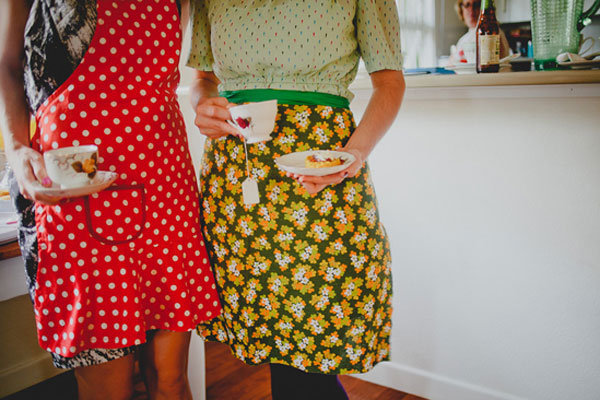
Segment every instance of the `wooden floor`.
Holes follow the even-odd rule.
[[[255,366],[249,366],[238,360],[232,355],[227,345],[208,342],[206,346],[206,370],[207,400],[271,400],[269,365]],[[5,398],[2,400],[30,400],[34,399],[53,400],[77,400],[76,385],[72,370],[40,384]],[[407,394],[347,376],[342,376],[341,380],[351,400],[427,400],[420,397]],[[148,398],[141,378],[138,373],[136,380],[134,400],[147,400]],[[316,397],[310,400],[320,400]]]
[[[210,342],[206,344],[206,368],[207,400],[271,400],[269,365],[249,366],[238,360],[231,353],[228,346],[219,343]],[[426,400],[422,398],[393,390],[388,388],[363,381],[354,377],[342,376],[341,380],[351,400]],[[316,397],[310,400],[319,400]]]

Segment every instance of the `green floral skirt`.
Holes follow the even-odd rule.
[[[206,141],[201,174],[202,204],[206,239],[223,307],[221,316],[199,326],[197,331],[206,339],[228,343],[236,357],[249,364],[281,363],[309,372],[344,374],[367,372],[378,362],[389,359],[389,338],[391,330],[391,260],[388,239],[379,218],[375,194],[366,164],[357,177],[347,179],[312,196],[275,166],[274,159],[284,154],[312,149],[334,149],[344,145],[356,126],[349,109],[325,106],[279,105],[276,126],[271,141],[248,145],[250,174],[258,181],[261,199],[259,204],[248,206],[243,204],[241,183],[246,178],[246,163],[243,142],[235,137]]]

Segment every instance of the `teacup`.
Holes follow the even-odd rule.
[[[97,171],[98,147],[95,145],[86,145],[82,146],[77,146],[60,148],[44,152],[44,159],[46,168],[48,175],[53,182],[60,184],[61,188],[71,188],[84,186],[91,183]]]
[[[248,143],[254,143],[271,140],[271,134],[275,126],[275,120],[277,112],[277,100],[270,100],[268,101],[250,103],[233,107],[229,109],[230,113],[232,117],[232,121],[228,121],[231,125],[237,128],[244,137]]]

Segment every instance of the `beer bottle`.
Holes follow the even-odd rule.
[[[496,18],[495,5],[494,0],[482,0],[481,7],[481,11],[476,32],[476,67],[478,73],[499,72],[500,47],[500,29]]]

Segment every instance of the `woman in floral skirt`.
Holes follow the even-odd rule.
[[[388,240],[380,220],[366,159],[395,118],[404,94],[398,16],[394,0],[355,0],[308,2],[266,0],[241,3],[229,0],[192,2],[193,31],[192,46],[188,64],[198,70],[192,101],[197,113],[196,124],[207,137],[201,175],[201,204],[206,237],[223,307],[223,315],[198,327],[203,337],[229,344],[235,356],[249,364],[271,363],[273,399],[314,398],[347,399],[336,375],[367,372],[378,362],[389,359],[391,323],[391,260]],[[276,98],[279,106],[271,141],[247,145],[247,156],[238,132],[225,122],[232,118],[228,110],[233,105]],[[322,177],[287,175],[278,169],[273,161],[281,155],[305,150],[338,148],[355,155],[356,161],[339,173]],[[358,127],[348,106],[353,94],[347,89],[356,75],[361,56],[373,81],[373,96]],[[252,205],[244,204],[241,185],[247,174],[246,161],[252,178],[258,182],[260,203]]]

